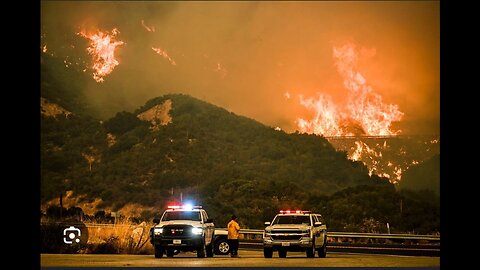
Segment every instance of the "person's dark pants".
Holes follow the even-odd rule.
[[[231,256],[233,256],[238,255],[238,251],[239,241],[238,239],[228,239],[228,240],[230,247],[230,252]]]

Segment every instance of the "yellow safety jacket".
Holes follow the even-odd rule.
[[[227,227],[228,231],[228,239],[238,239],[240,227],[238,223],[234,220],[232,220],[228,223]]]

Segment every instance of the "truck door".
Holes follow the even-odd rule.
[[[320,234],[319,241],[319,246],[323,246],[324,244],[324,240],[326,240],[327,227],[324,218],[320,215],[316,215],[318,219],[319,222],[321,222],[321,226],[318,227],[319,233]]]
[[[315,237],[315,246],[318,247],[322,245],[321,234],[320,236],[321,230],[319,226],[313,226],[313,233]],[[314,224],[319,221],[316,215],[312,215],[312,219],[313,223]]]
[[[214,233],[214,223],[212,222],[207,222],[208,218],[208,216],[205,211],[201,211],[202,213],[202,218],[205,226],[206,234],[205,244],[208,245],[209,245],[213,237]]]

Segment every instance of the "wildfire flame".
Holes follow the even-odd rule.
[[[356,68],[358,55],[353,44],[347,44],[341,47],[333,47],[333,55],[338,72],[342,76],[344,85],[348,92],[348,101],[346,106],[338,106],[334,104],[331,98],[327,95],[320,94],[317,99],[311,98],[305,99],[300,95],[300,104],[307,108],[315,112],[313,119],[309,120],[298,118],[296,122],[298,127],[301,132],[320,134],[327,136],[348,136],[362,134],[373,136],[397,135],[400,131],[393,131],[391,128],[392,122],[400,121],[403,116],[397,105],[383,103],[381,96],[373,91],[362,74]]]
[[[119,63],[115,58],[115,51],[116,47],[125,44],[123,41],[116,41],[115,38],[119,32],[115,27],[111,32],[111,33],[99,31],[95,33],[87,33],[83,31],[77,34],[83,37],[90,41],[89,48],[88,46],[87,51],[93,58],[93,65],[92,67],[94,71],[93,78],[98,82],[104,82],[104,77],[111,73],[113,70]]]
[[[394,173],[395,177],[394,181],[393,182],[395,183],[400,181],[402,176],[402,168],[396,166],[395,169]]]
[[[331,136],[335,136],[344,135],[343,131],[339,124],[339,113],[337,112],[337,108],[329,96],[325,95],[319,95],[318,99],[311,98],[305,99],[300,94],[300,104],[301,104],[308,109],[314,110],[315,114],[312,120],[307,120],[300,118],[297,120],[297,124],[301,132],[320,134]]]
[[[349,158],[352,160],[356,161],[360,160],[362,153],[363,150],[363,146],[362,142],[358,141],[355,141],[356,148],[355,149],[355,150]]]
[[[166,51],[165,51],[160,48],[151,47],[153,51],[169,61],[171,64],[176,66],[177,65],[175,61],[168,55]]]

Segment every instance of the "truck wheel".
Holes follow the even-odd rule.
[[[174,257],[174,250],[172,249],[167,249],[166,251],[167,257]]]
[[[206,256],[208,257],[212,257],[214,256],[214,252],[213,248],[214,246],[213,237],[209,245],[206,246]]]
[[[226,238],[220,238],[216,240],[215,245],[214,243],[215,254],[220,255],[228,255],[230,251],[230,246]]]
[[[307,249],[306,252],[306,256],[309,258],[314,258],[315,256],[315,250],[316,252],[315,245],[315,238],[313,238],[312,242],[312,246]]]
[[[157,245],[155,245],[154,248],[155,254],[155,258],[162,258],[163,256],[164,250],[161,246]]]
[[[278,250],[278,254],[280,258],[286,258],[287,256],[287,250],[281,248],[281,249]]]
[[[264,247],[264,257],[267,258],[272,258],[273,254],[273,252],[272,248]]]
[[[197,257],[200,258],[204,258],[206,254],[206,247],[204,243],[203,242],[201,246],[197,248]]]
[[[322,245],[322,247],[318,249],[318,257],[323,258],[327,257],[326,256],[327,250],[327,240],[325,236],[323,247]]]

